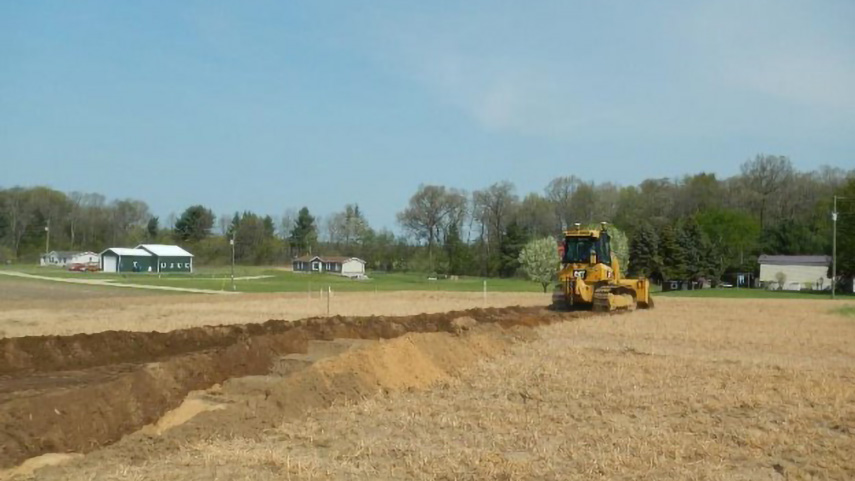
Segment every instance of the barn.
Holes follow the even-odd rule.
[[[830,278],[828,274],[828,267],[831,260],[829,256],[805,255],[794,256],[778,255],[761,255],[758,260],[760,267],[760,275],[759,280],[763,286],[769,289],[798,290],[822,290],[830,288]]]
[[[193,272],[193,254],[176,245],[150,244],[141,244],[135,248],[140,249],[148,252],[155,257],[154,268],[155,272]]]
[[[193,254],[178,246],[157,244],[142,244],[134,248],[108,248],[100,254],[101,260],[100,265],[102,272],[193,272]]]
[[[103,272],[152,272],[154,269],[154,258],[151,253],[146,250],[116,247],[114,248],[109,248],[100,253],[100,267]]]

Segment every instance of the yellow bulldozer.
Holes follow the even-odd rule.
[[[571,229],[564,232],[564,238],[561,267],[558,276],[559,283],[553,295],[553,306],[560,308],[591,308],[596,311],[632,310],[636,308],[653,308],[653,301],[650,291],[650,282],[647,278],[637,279],[626,279],[622,277],[618,259],[611,250],[611,239],[605,221],[598,229],[582,229],[578,223]]]

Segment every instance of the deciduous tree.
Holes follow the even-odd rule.
[[[768,220],[766,214],[767,208],[772,197],[780,191],[792,178],[794,171],[790,160],[787,156],[765,155],[761,154],[742,164],[741,169],[743,182],[748,191],[753,195],[753,200],[758,209],[761,228],[765,227]]]
[[[837,253],[837,274],[842,277],[849,278],[851,282],[855,277],[855,177],[854,175],[838,193],[845,198],[838,201]]]
[[[420,185],[416,193],[410,198],[408,207],[397,215],[398,222],[417,239],[427,241],[429,264],[433,265],[433,253],[434,247],[441,234],[448,226],[449,220],[460,205],[461,201],[465,203],[465,198],[460,192],[453,189],[448,189],[444,186],[430,185]]]
[[[530,280],[540,283],[545,294],[550,284],[556,277],[559,265],[559,260],[556,242],[552,236],[540,239],[534,240],[525,245],[520,254],[518,260],[523,271]]]

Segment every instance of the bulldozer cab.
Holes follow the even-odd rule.
[[[587,264],[592,265],[600,263],[608,265],[611,265],[611,258],[610,239],[607,231],[593,231],[577,230],[575,231],[566,231],[563,251],[562,264]]]

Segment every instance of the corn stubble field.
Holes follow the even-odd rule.
[[[0,275],[0,337],[51,335],[67,335],[115,330],[146,331],[167,331],[209,325],[265,322],[269,319],[293,320],[326,315],[328,306],[332,315],[366,316],[373,315],[410,315],[482,307],[522,306],[544,305],[549,299],[540,293],[490,292],[485,300],[480,292],[425,292],[415,291],[371,292],[334,292],[328,304],[326,294],[316,291],[306,293],[242,294],[235,296],[211,295],[186,295],[122,288],[72,286],[48,282],[4,278]]]
[[[192,401],[215,407],[188,420],[178,413],[169,421],[62,464],[34,471],[36,479],[207,479],[603,479],[748,480],[855,479],[855,319],[832,312],[830,303],[819,301],[660,298],[655,310],[610,316],[542,314],[522,309],[517,316],[545,319],[548,325],[527,327],[536,323],[463,323],[464,328],[449,332],[410,333],[383,341],[365,341],[329,356],[320,356],[307,367],[283,377],[256,376],[230,380],[189,396]]]

